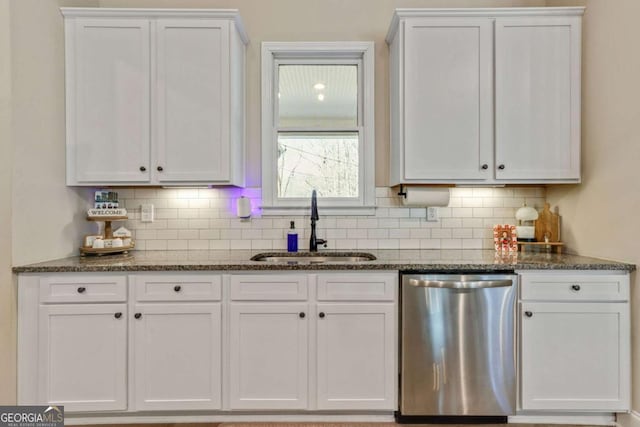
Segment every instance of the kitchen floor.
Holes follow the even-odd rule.
[[[103,425],[87,425],[83,427],[160,427],[393,427],[397,426],[418,427],[471,427],[475,426],[490,427],[505,427],[505,424],[408,424],[386,423],[289,423],[263,423],[228,422],[224,423],[209,423],[159,424],[125,424]],[[556,427],[559,425],[549,424],[511,424],[515,427]],[[562,427],[594,427],[596,426],[576,425],[562,425]]]

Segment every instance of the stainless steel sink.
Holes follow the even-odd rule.
[[[377,259],[374,255],[367,253],[287,253],[265,253],[263,254],[258,254],[252,257],[251,260],[256,261],[280,263],[309,263],[313,264],[318,263],[358,263],[371,261]]]

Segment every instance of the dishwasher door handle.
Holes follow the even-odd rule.
[[[508,287],[512,286],[513,282],[512,280],[473,280],[467,281],[445,280],[435,280],[413,279],[409,279],[409,285],[417,287],[451,289],[481,289],[485,288]]]

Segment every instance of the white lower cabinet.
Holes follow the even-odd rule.
[[[624,412],[630,410],[630,353],[629,280],[628,275],[586,275],[581,272],[575,275],[541,274],[522,275],[520,313],[521,349],[520,355],[521,387],[521,406],[523,410],[542,411],[553,411]]]
[[[628,382],[630,377],[628,355],[628,332],[629,312],[627,304],[613,303],[579,303],[534,302],[522,304],[522,409],[529,409],[626,411],[629,407]]]
[[[368,410],[395,409],[395,361],[394,357],[396,345],[394,316],[395,310],[393,303],[362,304],[319,303],[317,307],[317,339],[316,343],[317,361],[317,409],[349,409]]]
[[[54,305],[41,305],[39,309],[39,325],[32,325],[38,336],[38,365],[34,372],[38,372],[37,388],[38,392],[37,403],[45,405],[64,405],[66,412],[115,411],[123,411],[127,409],[127,335],[126,304],[58,304]]]
[[[221,381],[221,303],[187,303],[181,302],[157,304],[136,304],[131,321],[132,345],[134,352],[133,374],[135,403],[136,410],[188,410],[221,409]]]
[[[308,303],[279,303],[265,302],[263,303],[231,304],[229,309],[230,319],[229,325],[230,331],[229,354],[230,398],[229,404],[231,409],[306,409],[308,404]],[[265,283],[266,291],[269,285]]]
[[[396,317],[397,273],[381,272],[351,273],[321,273],[316,275],[284,274],[265,274],[232,276],[229,315],[229,359],[230,409],[265,409],[370,410],[396,410]]]

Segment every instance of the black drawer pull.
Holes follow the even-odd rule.
[[[319,315],[320,318],[324,318],[325,317],[325,313],[324,312],[320,312]]]
[[[581,286],[577,284],[575,284],[571,286],[571,289],[576,292],[581,290]]]
[[[180,285],[176,285],[175,287],[174,285],[174,290],[175,292],[179,292],[181,291],[181,287]]]
[[[300,318],[305,318],[306,316],[307,315],[303,312],[300,312],[299,315]]]
[[[120,312],[118,312],[114,314],[114,316],[116,319],[120,319],[122,317],[122,313]]]
[[[134,316],[136,319],[140,319],[142,316],[142,314],[140,313],[135,313]]]
[[[533,316],[533,313],[530,311],[525,311],[525,316],[529,317],[529,318]]]
[[[86,288],[84,287],[78,287],[77,290],[78,293],[84,293],[86,290]]]

